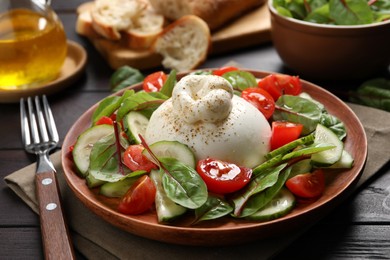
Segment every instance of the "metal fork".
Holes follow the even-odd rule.
[[[57,146],[59,139],[58,133],[52,113],[47,100],[46,96],[42,96],[42,102],[37,95],[34,100],[30,97],[27,98],[27,109],[23,97],[20,101],[21,123],[22,140],[26,151],[37,155],[37,164],[35,180],[36,188],[36,194],[38,199],[43,246],[46,259],[74,259],[74,251],[64,217],[61,202],[55,168],[49,158],[49,152]]]

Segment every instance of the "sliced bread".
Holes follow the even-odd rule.
[[[188,15],[182,17],[164,28],[163,32],[161,34],[156,40],[154,44],[154,51],[162,55],[163,59],[162,63],[164,67],[177,70],[178,71],[186,71],[194,69],[202,63],[206,59],[211,43],[211,39],[210,30],[206,23],[199,17],[192,15]]]
[[[141,13],[137,18],[133,20],[133,25],[130,29],[126,30],[123,34],[126,40],[128,47],[132,49],[146,49],[150,48],[156,39],[163,30],[165,22],[164,16],[155,12],[154,8],[147,8],[141,12]]]
[[[113,40],[119,40],[121,37],[121,31],[126,30],[132,27],[133,21],[146,7],[146,3],[141,0],[95,0],[95,3],[91,11],[92,25],[95,31],[100,35],[108,39]]]

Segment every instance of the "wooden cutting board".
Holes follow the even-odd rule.
[[[266,3],[258,8],[235,20],[220,30],[216,31],[212,34],[212,43],[210,55],[219,54],[241,49],[263,43],[271,40],[270,27],[270,15]],[[149,69],[161,66],[162,56],[150,50],[134,50],[130,49],[120,42],[111,41],[103,38],[96,38],[88,37],[95,47],[107,61],[110,66],[114,69],[126,65],[140,69]],[[82,9],[91,4],[90,2],[86,2],[78,8]]]

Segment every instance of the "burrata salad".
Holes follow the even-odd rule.
[[[168,75],[161,71],[149,75],[143,79],[141,90],[128,89],[102,100],[97,106],[91,118],[91,126],[82,133],[71,148],[72,157],[79,176],[85,179],[89,188],[98,190],[101,195],[117,199],[117,211],[124,214],[133,215],[155,212],[158,223],[174,224],[176,220],[184,217],[189,218],[194,225],[202,221],[210,221],[222,217],[239,218],[256,221],[265,221],[281,217],[289,213],[301,199],[315,200],[321,196],[325,189],[325,175],[328,168],[352,168],[354,159],[344,148],[343,140],[347,134],[343,123],[328,112],[322,104],[303,91],[299,77],[279,74],[271,74],[258,80],[249,72],[233,67],[225,67],[220,69],[196,71],[178,79],[174,70]]]

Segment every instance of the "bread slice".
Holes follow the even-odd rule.
[[[100,36],[99,35],[94,29],[92,25],[92,18],[91,13],[89,10],[85,10],[78,14],[76,22],[76,31],[77,33],[86,37],[92,38],[96,38]]]
[[[171,20],[175,20],[185,15],[189,15],[190,14],[198,16],[206,22],[212,31],[217,29],[241,15],[245,12],[249,11],[265,2],[265,0],[149,0],[153,7],[167,18]]]
[[[91,10],[92,24],[95,31],[100,35],[108,39],[113,40],[119,40],[121,37],[121,31],[126,30],[131,27],[132,27],[133,21],[146,7],[146,3],[141,0],[95,0],[95,4]]]
[[[150,7],[142,11],[140,15],[135,19],[134,19],[132,28],[131,28],[124,32],[124,34],[128,47],[132,49],[146,49],[150,48],[156,39],[163,30],[165,22],[165,19],[163,15],[156,13],[154,9]]]
[[[193,15],[188,15],[182,17],[169,25],[164,29],[162,33],[155,42],[154,47],[154,51],[162,55],[163,59],[162,63],[164,67],[177,70],[178,71],[186,71],[194,69],[202,63],[206,59],[211,43],[210,29],[204,21],[198,17]]]

